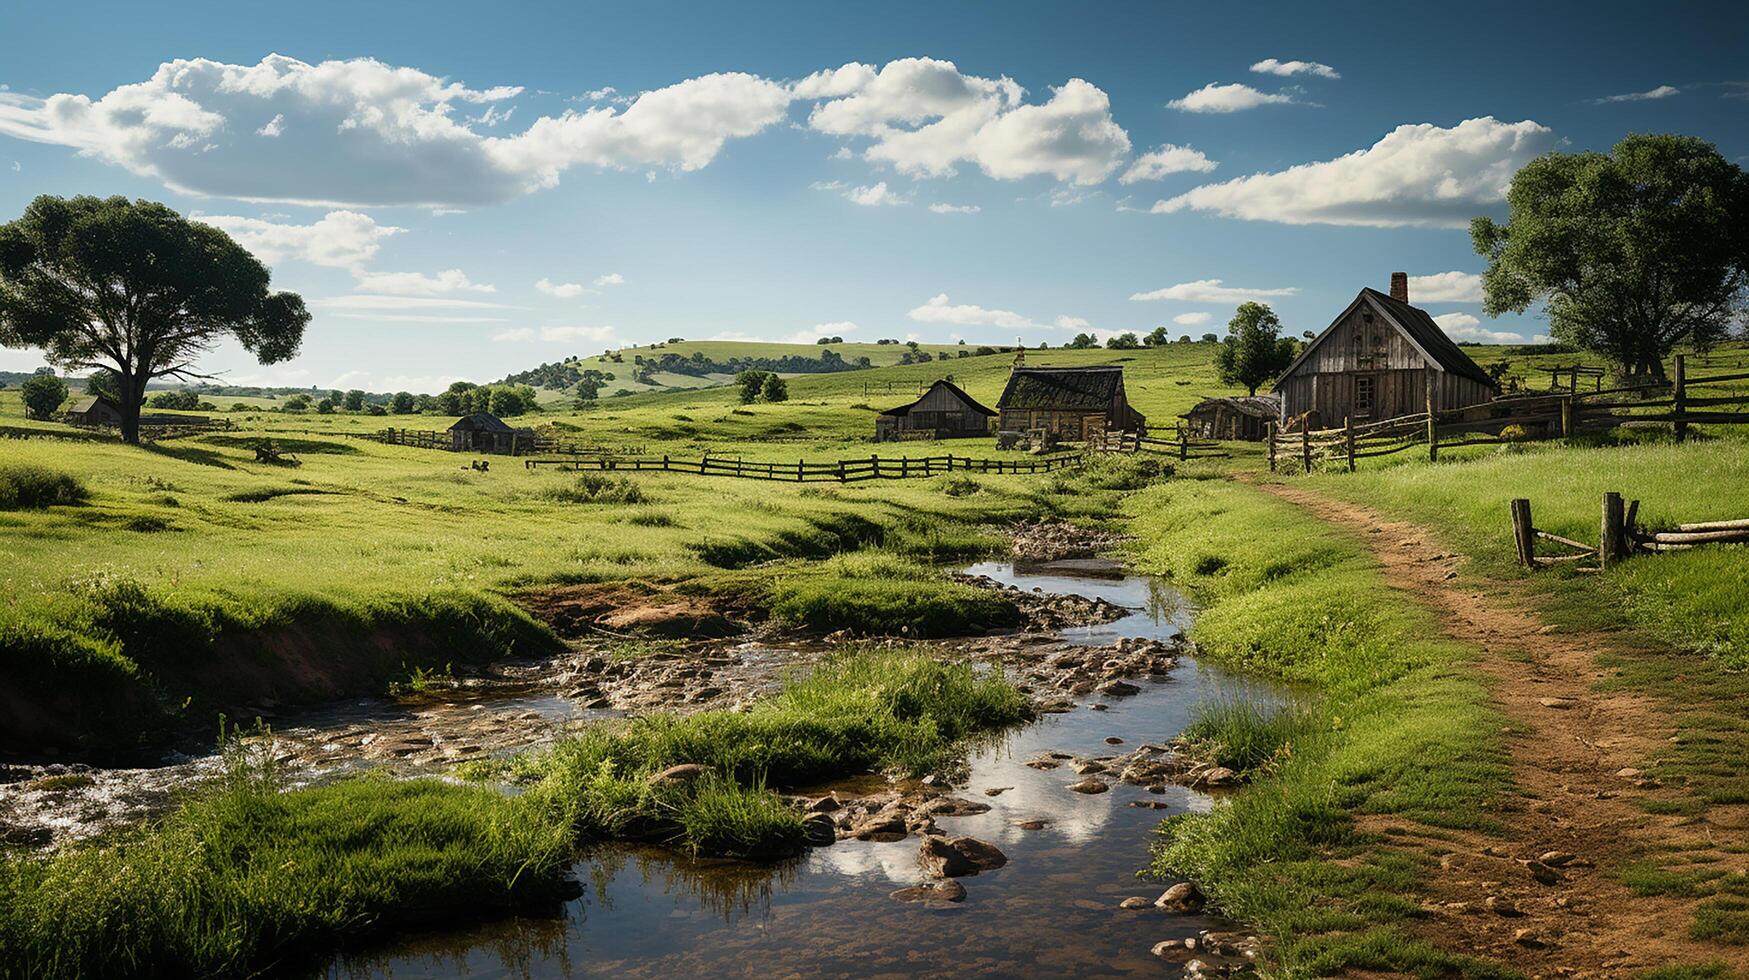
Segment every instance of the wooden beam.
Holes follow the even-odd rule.
[[[1510,506],[1512,532],[1520,564],[1527,568],[1535,568],[1534,544],[1535,540],[1531,514],[1531,505],[1528,499],[1518,498],[1512,500]]]

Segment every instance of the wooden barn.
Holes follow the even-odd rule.
[[[460,418],[448,428],[452,450],[460,452],[470,451],[483,453],[516,455],[519,445],[531,447],[533,440],[533,431],[529,429],[517,429],[510,426],[497,416],[487,412],[478,412]]]
[[[1287,427],[1340,427],[1345,421],[1375,421],[1423,412],[1431,405],[1437,410],[1463,407],[1489,401],[1499,393],[1496,383],[1462,351],[1425,311],[1410,305],[1406,273],[1392,273],[1390,295],[1364,287],[1354,301],[1300,354],[1274,386]]]
[[[911,403],[881,412],[876,420],[876,441],[888,441],[905,438],[910,434],[940,438],[984,436],[990,434],[990,420],[998,413],[978,402],[952,382],[944,379],[935,381],[921,397]]]
[[[1145,418],[1128,404],[1121,365],[1104,365],[1083,367],[1015,367],[998,402],[999,429],[1012,432],[1047,431],[1064,441],[1084,441],[1101,437],[1107,431],[1145,432]]]
[[[122,413],[118,406],[108,399],[101,396],[87,396],[76,401],[62,417],[67,424],[79,426],[106,427],[119,427],[122,422]]]
[[[1182,416],[1187,433],[1191,438],[1226,440],[1259,441],[1266,437],[1266,424],[1280,419],[1281,401],[1274,396],[1207,397]]]

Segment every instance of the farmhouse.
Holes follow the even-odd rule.
[[[999,429],[1012,432],[1047,431],[1066,441],[1082,441],[1099,437],[1107,431],[1145,431],[1145,418],[1128,404],[1121,365],[1102,365],[1083,367],[1015,367],[998,402]]]
[[[119,427],[122,422],[122,414],[118,406],[103,396],[88,396],[75,402],[63,416],[63,421],[70,425],[100,427]]]
[[[990,434],[990,420],[997,412],[980,404],[950,380],[936,380],[921,397],[911,403],[881,412],[876,420],[876,441],[888,441],[904,438],[911,434],[927,435],[939,438],[982,436]]]
[[[1280,399],[1274,396],[1207,397],[1182,416],[1186,421],[1187,434],[1194,438],[1226,440],[1262,440],[1266,433],[1265,424],[1279,420],[1281,409]]]
[[[495,415],[487,412],[477,412],[460,418],[448,428],[452,450],[515,455],[519,445],[528,446],[532,444],[534,432],[530,429],[517,429],[510,426]]]
[[[1294,361],[1273,388],[1280,397],[1282,417],[1292,426],[1298,420],[1313,428],[1341,426],[1345,421],[1379,420],[1424,412],[1431,405],[1435,410],[1457,408],[1487,402],[1499,393],[1496,383],[1450,339],[1428,313],[1409,304],[1407,273],[1393,272],[1389,296],[1367,287]]]

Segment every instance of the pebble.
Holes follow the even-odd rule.
[[[1109,790],[1109,784],[1093,777],[1089,777],[1070,785],[1069,789],[1075,792],[1090,795],[1105,793]]]

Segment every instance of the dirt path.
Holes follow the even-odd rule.
[[[1610,870],[1678,848],[1733,869],[1743,866],[1743,857],[1712,849],[1712,827],[1693,818],[1649,815],[1638,802],[1680,795],[1642,776],[1637,769],[1673,736],[1666,706],[1647,696],[1595,690],[1608,673],[1596,659],[1619,641],[1605,633],[1555,631],[1506,588],[1483,592],[1456,581],[1465,557],[1442,550],[1423,528],[1299,487],[1271,484],[1259,488],[1304,508],[1326,522],[1359,534],[1382,566],[1387,582],[1435,612],[1445,633],[1484,652],[1478,666],[1496,679],[1492,694],[1505,717],[1515,790],[1498,808],[1506,830],[1498,835],[1435,830],[1395,818],[1368,818],[1368,825],[1408,847],[1442,855],[1428,884],[1430,915],[1417,930],[1444,947],[1491,956],[1535,976],[1632,976],[1658,966],[1719,960],[1749,970],[1749,949],[1693,941],[1687,934],[1698,899],[1633,896]],[[1728,830],[1720,844],[1741,837]],[[1553,850],[1575,856],[1566,863]],[[1500,914],[1506,901],[1516,914]]]

